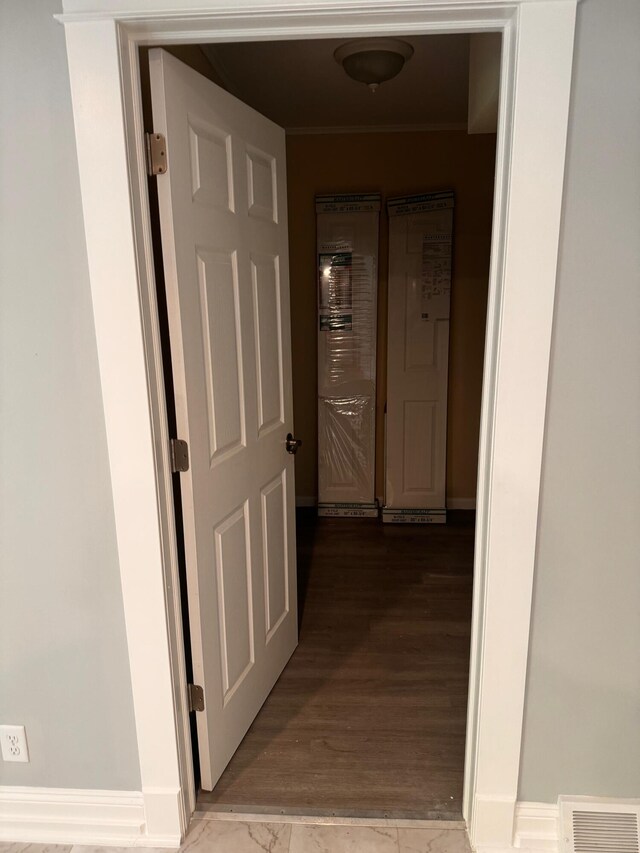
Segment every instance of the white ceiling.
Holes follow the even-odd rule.
[[[396,78],[383,84],[374,95],[362,84],[351,80],[333,57],[334,50],[346,41],[333,39],[215,44],[201,46],[226,87],[235,95],[288,130],[298,130],[365,127],[466,127],[468,93],[469,35],[403,36],[414,48],[414,54]]]

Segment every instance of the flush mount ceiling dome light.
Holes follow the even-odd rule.
[[[366,84],[373,93],[377,90],[380,84],[389,80],[398,75],[407,60],[412,56],[414,51],[412,46],[406,42],[397,39],[377,38],[371,38],[348,42],[340,46],[334,53],[334,57],[338,63],[342,65],[348,76],[357,81]]]

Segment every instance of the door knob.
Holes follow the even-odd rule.
[[[295,455],[299,447],[302,446],[302,440],[294,438],[292,434],[288,433],[286,437],[286,449],[288,453]]]

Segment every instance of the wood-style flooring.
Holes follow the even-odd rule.
[[[450,512],[447,525],[386,525],[370,519],[317,519],[312,511],[298,511],[298,551],[300,644],[212,793],[200,792],[199,807],[231,810],[323,812],[354,815],[459,819],[461,814],[472,587],[474,513]]]

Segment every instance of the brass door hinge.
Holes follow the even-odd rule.
[[[189,471],[189,452],[187,442],[179,439],[171,439],[170,442],[171,469],[173,473],[184,472]]]
[[[203,689],[200,685],[188,684],[189,711],[205,711],[204,694]]]
[[[161,134],[157,133],[146,133],[147,171],[149,176],[154,176],[167,173],[167,158],[165,137]]]

